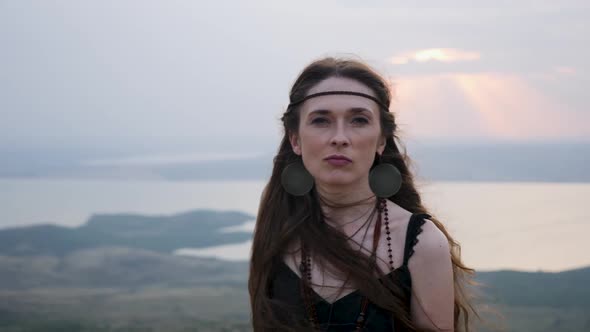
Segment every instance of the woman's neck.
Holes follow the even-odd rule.
[[[344,225],[349,224],[355,225],[364,223],[369,215],[367,212],[376,205],[377,198],[367,185],[366,187],[354,188],[327,188],[323,186],[318,186],[317,190],[320,197],[320,203],[323,213],[327,218],[326,222],[332,226],[337,228]]]

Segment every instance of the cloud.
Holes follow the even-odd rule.
[[[522,75],[490,72],[480,73],[452,73],[433,75],[409,76],[399,78],[395,84],[397,98],[394,110],[403,129],[409,133],[410,137],[425,137],[434,138],[438,137],[471,138],[478,137],[499,140],[542,140],[573,139],[581,137],[588,137],[589,132],[586,125],[590,119],[590,114],[586,114],[537,88]]]
[[[576,72],[575,68],[566,66],[557,66],[553,68],[554,72],[555,72],[562,75],[575,75],[576,73]]]
[[[461,50],[452,48],[433,48],[429,49],[425,49],[402,53],[403,54],[396,55],[390,58],[390,62],[396,65],[402,65],[411,62],[421,62],[436,61],[445,63],[450,62],[475,61],[480,59],[482,55],[478,52]]]

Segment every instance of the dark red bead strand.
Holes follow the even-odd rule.
[[[385,225],[388,247],[388,254],[389,258],[390,270],[392,271],[394,270],[393,263],[393,258],[391,244],[391,233],[389,227],[388,211],[387,207],[387,203],[385,199],[384,198],[382,202],[384,213]]]
[[[308,286],[306,287],[301,283],[304,295],[304,300],[306,308],[309,318],[311,324],[314,329],[318,329],[318,322],[317,313],[315,307],[313,303],[312,295],[311,274],[311,261],[310,257],[307,253],[307,249],[304,245],[302,248],[302,257],[300,268],[302,275],[302,279],[305,278],[308,280]]]
[[[357,319],[356,326],[357,331],[361,331],[362,328],[365,322],[365,317],[368,305],[368,298],[365,296],[363,296],[362,306],[361,307],[361,311]]]
[[[311,257],[308,255],[306,255],[307,272],[307,276],[309,284],[309,288],[310,300],[313,301],[311,298],[312,291],[311,264]],[[315,307],[312,302],[311,305],[311,314],[313,318],[314,322],[314,327],[317,327],[317,324],[319,324],[319,321],[317,316],[317,312]]]

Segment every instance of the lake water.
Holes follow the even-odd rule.
[[[590,202],[590,183],[536,183],[434,182],[416,183],[431,214],[439,218],[462,247],[462,257],[466,264],[479,270],[506,269],[556,271],[590,265],[590,210],[586,207]],[[48,180],[0,179],[0,228],[46,223],[53,223],[68,226],[77,226],[84,223],[92,213],[137,213],[153,215],[172,214],[200,208],[223,210],[239,210],[255,216],[264,181],[197,181],[193,182],[66,180],[62,179]],[[248,260],[250,247],[248,242],[196,250],[184,247],[175,253],[215,257],[231,260]],[[253,221],[238,228],[224,231],[252,231]]]

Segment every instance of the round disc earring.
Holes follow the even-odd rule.
[[[292,195],[297,196],[302,196],[308,193],[312,188],[314,184],[314,180],[310,173],[306,169],[301,159],[289,164],[283,170],[281,174],[281,183],[283,187],[286,191]]]
[[[369,186],[375,195],[382,198],[387,198],[396,194],[402,186],[402,177],[400,171],[392,164],[381,162],[381,155],[379,155],[379,164],[370,171],[369,178]]]

